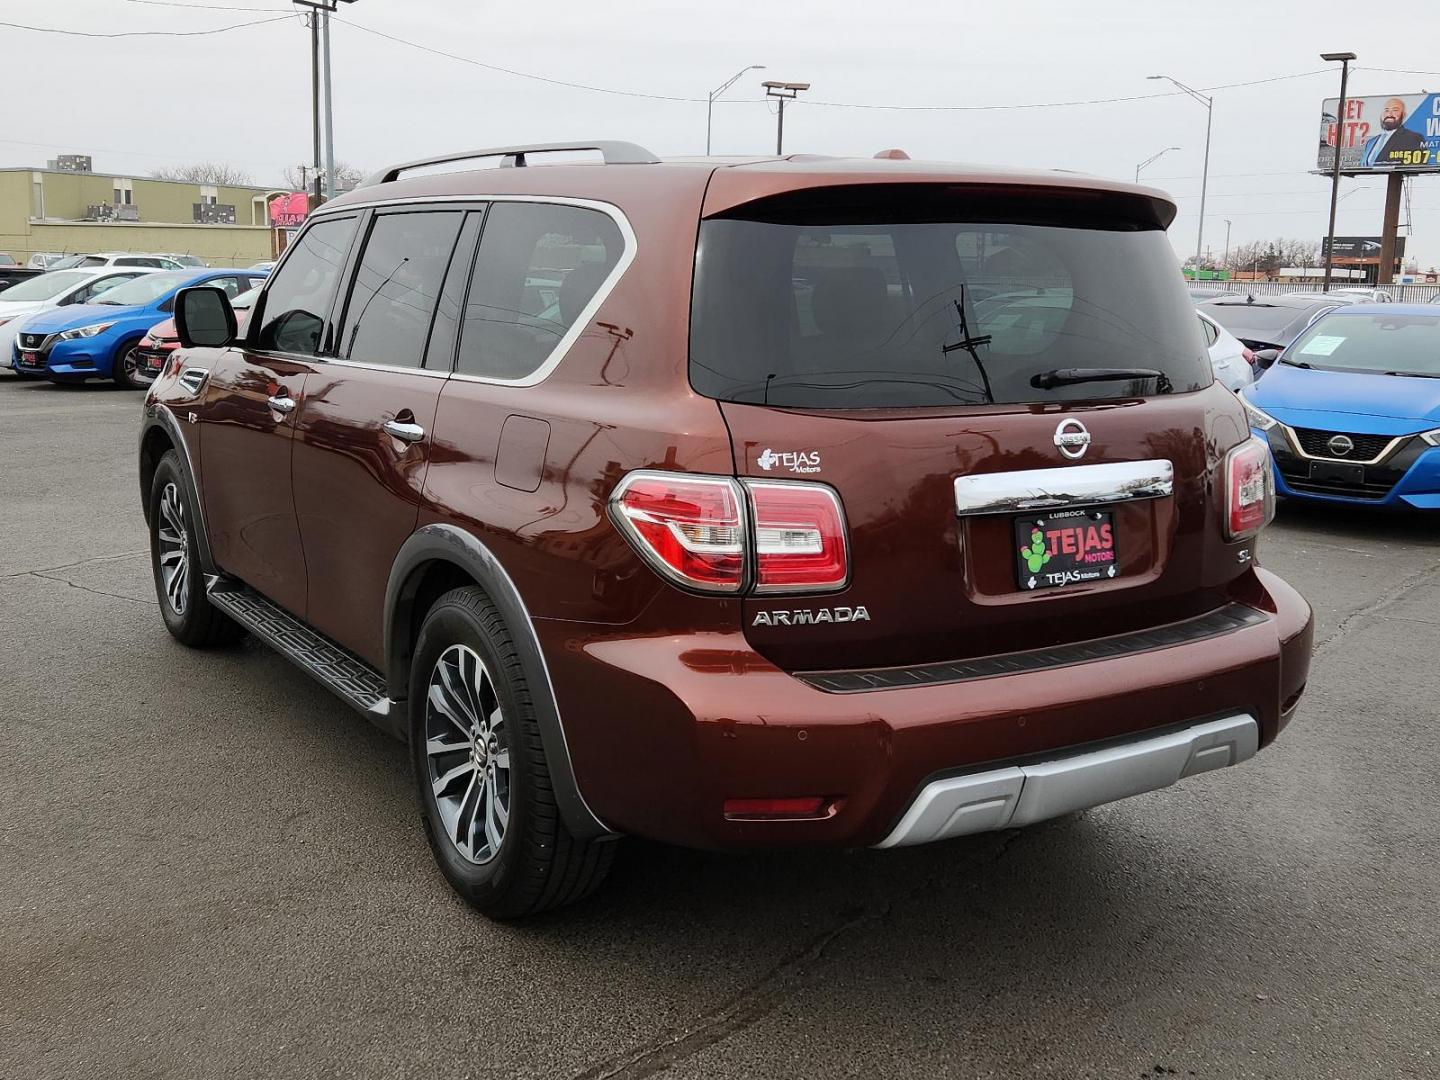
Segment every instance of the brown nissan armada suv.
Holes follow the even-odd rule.
[[[578,899],[602,881],[623,833],[707,848],[890,847],[1025,825],[1245,761],[1287,726],[1306,682],[1313,623],[1306,601],[1257,562],[1257,536],[1274,513],[1270,462],[1234,395],[1216,382],[1165,232],[1176,208],[1156,190],[1069,175],[863,158],[659,159],[631,144],[508,147],[397,165],[313,213],[266,283],[242,335],[222,292],[194,287],[176,303],[181,343],[147,397],[138,458],[161,613],[176,639],[200,647],[256,635],[409,746],[423,824],[441,871],[462,897],[495,918],[515,917]]]

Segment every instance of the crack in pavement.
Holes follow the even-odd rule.
[[[849,918],[813,938],[746,989],[714,1009],[702,1014],[683,1028],[662,1035],[574,1074],[571,1080],[638,1080],[651,1076],[761,1021],[802,985],[813,964],[824,956],[826,948],[843,935],[887,920],[898,905],[919,895],[941,883],[943,877],[937,875]],[[992,849],[969,860],[948,873],[991,866],[1000,861],[1026,830],[1012,830],[1001,834]]]
[[[0,575],[0,579],[15,578],[30,575],[41,575],[61,570],[67,570],[100,562],[113,561],[149,554],[148,548],[137,551],[94,557],[66,564],[35,569],[16,571]]]
[[[1337,625],[1333,631],[1315,644],[1312,651],[1312,657],[1318,657],[1322,652],[1348,634],[1355,623],[1377,613],[1393,603],[1430,576],[1440,573],[1440,560],[1408,576],[1370,602],[1346,615]]]
[[[7,577],[26,576],[32,576],[42,580],[65,584],[73,588],[95,594],[118,599],[148,607],[156,606],[158,602],[154,600],[142,600],[129,596],[115,593],[80,584],[65,578],[51,575],[40,571],[30,571],[22,575],[7,575]]]

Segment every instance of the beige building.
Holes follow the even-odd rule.
[[[243,266],[272,257],[272,245],[267,198],[284,190],[264,187],[214,185],[52,169],[0,168],[0,252],[7,252],[23,265],[34,252],[82,253],[116,251],[193,254],[216,266]],[[228,223],[230,206],[234,212],[234,224]]]

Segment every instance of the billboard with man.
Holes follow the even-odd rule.
[[[1342,170],[1348,173],[1402,170],[1440,171],[1440,94],[1422,93],[1381,97],[1346,97],[1344,117],[1338,116],[1340,105],[1338,98],[1323,101],[1318,162],[1319,171],[1331,171],[1338,136]]]

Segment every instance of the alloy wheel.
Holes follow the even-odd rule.
[[[510,811],[510,756],[509,733],[493,679],[477,652],[459,643],[446,648],[435,663],[429,679],[425,709],[426,761],[439,821],[447,837],[463,857],[474,863],[487,863],[498,854],[504,838]]]
[[[189,563],[188,534],[186,529],[184,504],[176,484],[170,481],[163,489],[159,507],[160,520],[157,532],[157,542],[160,572],[167,602],[176,615],[183,615],[186,609],[190,570]]]
[[[145,369],[137,346],[126,351],[121,360],[125,378],[130,385],[136,387],[147,387],[156,380]]]

